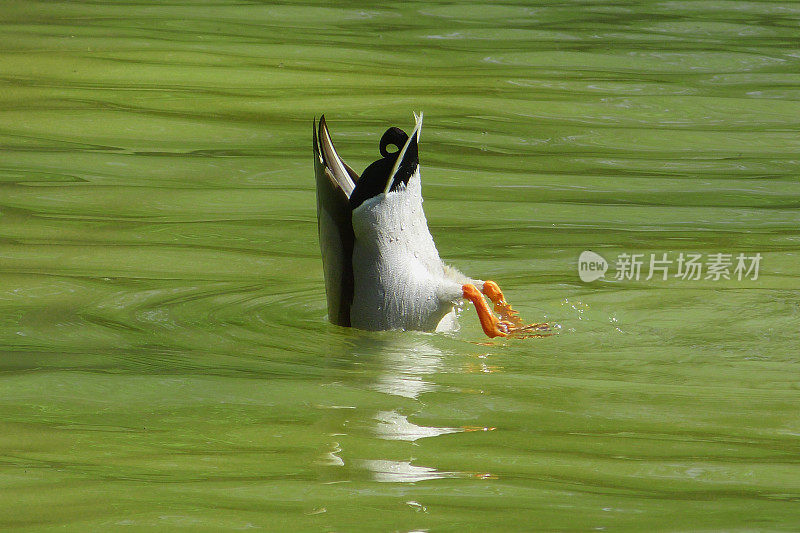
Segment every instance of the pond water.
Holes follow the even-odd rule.
[[[796,530],[800,528],[800,262],[800,5],[794,2],[698,1],[633,2],[340,4],[338,8],[247,2],[41,2],[9,0],[0,10],[0,528],[26,530],[431,530]],[[527,321],[548,321],[558,334],[546,338],[486,340],[472,308],[464,308],[457,333],[364,333],[328,324],[317,235],[311,141],[311,119],[325,113],[340,154],[358,171],[378,157],[377,142],[387,126],[411,127],[416,110],[426,112],[420,150],[426,213],[442,257],[471,276],[497,281]],[[606,278],[584,283],[578,277],[578,256],[589,249],[609,262]],[[701,254],[702,276],[697,280],[677,275],[679,254]],[[706,276],[715,254],[730,254],[729,280]],[[737,279],[738,255],[760,257],[759,270]],[[642,254],[639,280],[618,264],[625,255]],[[648,280],[651,260],[673,261]]]

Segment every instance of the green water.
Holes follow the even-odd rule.
[[[151,530],[450,531],[473,530],[759,531],[800,529],[800,72],[800,3],[763,1],[343,4],[341,8],[225,2],[5,2],[0,14],[0,530]],[[549,321],[560,334],[542,339],[484,341],[473,309],[464,309],[457,334],[361,333],[328,325],[317,239],[311,144],[311,118],[325,112],[341,155],[359,171],[377,157],[377,139],[390,124],[410,128],[415,110],[426,112],[420,152],[426,212],[442,257],[472,276],[496,280],[527,321]],[[758,280],[619,280],[579,281],[576,260],[583,249],[598,252],[611,262],[620,254],[740,253],[763,256]]]

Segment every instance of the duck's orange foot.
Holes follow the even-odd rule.
[[[519,316],[518,312],[512,308],[510,304],[506,300],[499,286],[494,281],[484,281],[483,292],[494,304],[494,309],[500,316],[501,320],[511,323],[516,327],[522,327],[523,323]]]
[[[483,330],[486,335],[491,338],[500,336],[504,337],[507,336],[510,323],[502,321],[495,316],[489,308],[483,296],[473,284],[466,284],[462,286],[462,294],[464,298],[470,301],[474,304]]]
[[[530,324],[512,328],[508,330],[508,335],[518,338],[537,338],[550,336],[554,334],[554,333],[549,324],[545,323],[533,323]]]
[[[552,333],[547,323],[537,323],[525,325],[517,313],[506,300],[498,285],[492,281],[485,281],[482,292],[494,303],[494,310],[499,314],[499,318],[492,313],[483,297],[474,285],[468,284],[462,286],[463,297],[469,300],[475,305],[484,333],[491,338],[511,336],[522,338],[550,336]]]

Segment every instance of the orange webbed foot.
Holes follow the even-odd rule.
[[[484,333],[490,338],[511,336],[520,338],[541,337],[553,335],[549,325],[545,323],[536,323],[525,325],[517,313],[506,300],[498,285],[492,281],[485,281],[482,293],[473,284],[466,284],[462,286],[463,297],[474,304]],[[495,311],[499,314],[499,318],[492,312],[482,294],[485,294],[494,304]]]
[[[491,338],[500,336],[504,337],[508,335],[509,323],[506,321],[502,321],[495,316],[489,308],[483,296],[473,284],[466,284],[462,286],[462,293],[464,298],[470,301],[474,304],[483,330],[486,335]]]
[[[502,320],[509,323],[516,328],[522,327],[523,323],[519,316],[518,312],[512,308],[510,304],[506,300],[499,286],[494,281],[486,280],[483,286],[483,292],[494,304],[494,309],[500,316]]]
[[[549,325],[545,323],[524,324],[517,311],[513,309],[507,301],[498,285],[494,281],[488,280],[483,284],[483,292],[494,304],[494,309],[500,317],[500,323],[504,325],[504,330],[507,335],[511,335],[522,338],[547,336],[552,334]]]

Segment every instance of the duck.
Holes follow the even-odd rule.
[[[457,327],[456,310],[465,300],[473,303],[483,332],[490,338],[507,336],[527,330],[536,325],[524,326],[517,312],[509,305],[497,283],[468,277],[441,259],[428,225],[424,211],[419,163],[419,144],[424,114],[414,114],[415,124],[410,134],[397,127],[391,127],[383,133],[378,146],[380,156],[359,175],[338,155],[324,116],[313,120],[313,142],[318,228],[329,321],[338,326],[368,330],[445,331]],[[493,312],[484,296],[495,306]]]

